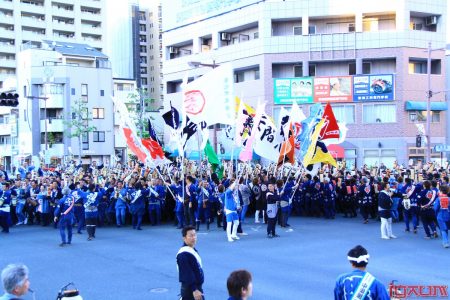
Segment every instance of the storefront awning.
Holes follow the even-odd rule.
[[[406,101],[405,104],[405,110],[408,111],[426,111],[427,109],[427,102],[425,101]],[[447,109],[447,103],[445,102],[431,102],[431,111],[446,111]]]
[[[344,158],[345,158],[345,152],[344,148],[339,145],[334,145],[328,145],[327,148],[329,152],[333,157],[337,159]]]

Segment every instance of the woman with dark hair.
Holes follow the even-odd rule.
[[[392,217],[391,212],[393,201],[391,198],[390,184],[387,182],[382,182],[381,184],[382,190],[379,194],[378,199],[378,211],[381,221],[381,239],[393,239],[397,237],[392,233]]]

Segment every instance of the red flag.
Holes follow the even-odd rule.
[[[321,140],[336,138],[339,139],[340,135],[339,128],[331,106],[328,102],[323,113],[322,119],[326,119],[324,125],[321,130],[320,135]]]
[[[164,157],[164,152],[162,148],[157,141],[156,141],[151,138],[146,138],[148,139],[142,139],[142,143],[147,150],[149,151],[152,158],[153,159],[163,159]]]
[[[137,157],[142,163],[146,163],[146,158],[147,156],[144,149],[141,149],[140,145],[141,146],[139,141],[135,139],[135,137],[131,129],[126,127],[123,127],[123,129],[127,144],[130,149]]]
[[[278,166],[279,166],[286,162],[289,162],[293,164],[295,161],[295,154],[294,156],[295,150],[295,139],[292,128],[292,124],[290,124],[289,137],[284,143],[283,141],[280,151],[280,155],[278,161]]]

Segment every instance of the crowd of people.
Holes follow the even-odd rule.
[[[448,235],[449,220],[448,205],[448,178],[446,169],[429,164],[421,168],[367,168],[349,171],[344,168],[334,168],[324,165],[314,174],[301,167],[288,164],[283,166],[250,164],[224,162],[223,172],[214,173],[206,161],[201,162],[178,159],[171,164],[160,167],[147,168],[142,164],[131,162],[125,166],[118,165],[112,168],[94,162],[89,166],[78,165],[73,161],[67,165],[52,170],[23,164],[15,174],[9,174],[0,166],[0,224],[4,233],[9,232],[10,225],[38,225],[59,227],[61,235],[61,247],[72,242],[72,227],[79,233],[87,231],[89,241],[95,238],[97,226],[113,225],[121,227],[131,223],[133,229],[141,231],[143,222],[155,226],[163,222],[172,222],[179,228],[192,224],[197,231],[210,229],[211,223],[224,228],[228,242],[239,240],[239,235],[245,235],[242,225],[250,215],[253,223],[267,223],[267,238],[277,237],[276,226],[288,229],[289,217],[293,215],[332,219],[341,214],[346,218],[356,218],[359,212],[363,224],[380,218],[381,239],[397,238],[392,231],[392,221],[404,222],[406,232],[419,233],[419,223],[422,223],[425,238],[429,239],[442,237],[443,246],[449,248]]]

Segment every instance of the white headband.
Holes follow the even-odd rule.
[[[368,254],[364,255],[362,255],[357,258],[348,256],[349,257],[347,257],[349,261],[353,261],[358,263],[363,262],[369,263],[368,262],[368,261],[370,257],[370,255]]]

